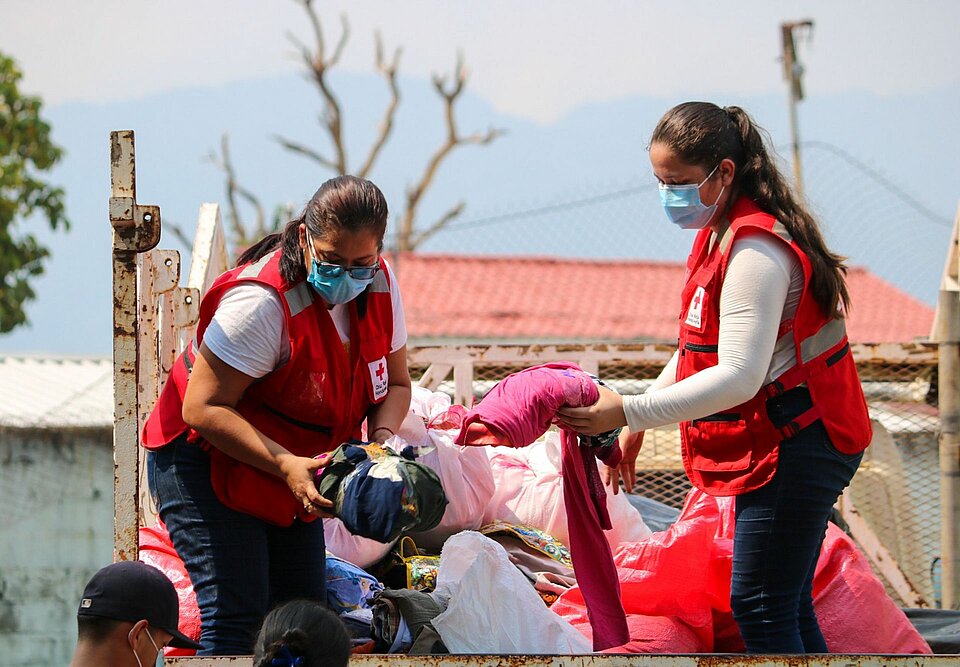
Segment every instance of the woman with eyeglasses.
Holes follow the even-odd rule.
[[[309,201],[302,215],[244,252],[235,268],[219,277],[202,299],[196,340],[177,361],[143,432],[143,445],[150,450],[147,473],[159,513],[190,576],[201,612],[201,655],[250,654],[261,620],[273,605],[296,597],[325,601],[324,536],[320,517],[329,517],[331,503],[319,495],[314,483],[315,474],[325,463],[324,453],[359,435],[365,420],[367,440],[383,441],[396,432],[409,407],[411,389],[406,360],[406,325],[396,278],[381,254],[388,212],[384,196],[372,182],[343,175],[325,182]]]
[[[607,473],[615,494],[621,477],[630,490],[635,483],[635,466],[645,429],[679,422],[684,466],[692,483],[709,494],[736,497],[731,608],[749,653],[824,653],[828,651],[813,610],[812,581],[831,508],[854,474],[872,435],[867,409],[846,335],[844,317],[850,306],[843,258],[828,250],[815,220],[791,191],[767,149],[760,130],[743,109],[691,101],[671,108],[657,124],[650,142],[650,158],[668,220],[683,229],[696,230],[680,301],[678,350],[646,394],[622,397],[602,387],[600,400],[592,407],[563,409],[560,416],[567,426],[589,434],[629,425],[621,437],[623,464]]]

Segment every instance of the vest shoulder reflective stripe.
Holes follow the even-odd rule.
[[[792,236],[784,225],[780,221],[775,221],[769,230],[785,241],[789,243],[793,242]],[[730,232],[729,222],[721,235],[719,245],[719,249],[721,253],[726,253],[728,248],[734,237],[734,234]]]
[[[314,293],[312,288],[303,281],[293,288],[285,292],[284,296],[290,311],[290,316],[293,317],[302,312],[313,303],[314,297]]]
[[[380,264],[381,270],[376,273],[372,282],[367,289],[371,293],[390,293],[390,284],[387,272],[385,261],[381,258],[379,262]]]
[[[258,276],[261,272],[269,263],[273,258],[276,251],[267,254],[255,262],[248,265],[237,275],[237,279],[245,279]]]

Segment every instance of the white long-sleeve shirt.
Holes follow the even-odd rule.
[[[718,364],[679,381],[675,381],[678,352],[674,355],[653,384],[643,395],[623,396],[624,413],[633,432],[703,417],[738,405],[755,396],[761,386],[774,380],[796,363],[792,336],[776,339],[781,322],[794,317],[803,287],[803,270],[794,254],[779,241],[764,235],[749,235],[734,242],[720,295],[719,318]]]

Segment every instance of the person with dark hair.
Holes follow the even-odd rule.
[[[69,667],[100,667],[104,665],[115,667],[146,667],[156,664],[162,664],[163,648],[168,645],[180,648],[200,648],[198,644],[178,630],[179,614],[177,594],[173,585],[161,571],[147,564],[137,561],[122,561],[102,567],[86,584],[77,610],[78,642]]]
[[[683,463],[692,484],[715,496],[736,496],[731,606],[748,653],[823,653],[828,651],[813,610],[812,581],[830,510],[854,474],[872,435],[866,404],[845,331],[845,316],[850,307],[843,258],[828,250],[815,220],[794,194],[779,171],[756,124],[743,109],[692,101],[669,109],[654,130],[648,151],[666,215],[677,226],[697,232],[688,262],[680,306],[678,350],[646,394],[622,397],[604,388],[594,406],[562,409],[561,420],[576,430],[590,434],[629,425],[621,435],[622,464],[606,472],[616,494],[620,478],[632,490],[644,430],[673,423],[680,424]]]
[[[143,444],[148,450],[148,480],[162,518],[191,578],[201,614],[201,655],[249,654],[260,621],[273,604],[296,598],[325,599],[324,538],[320,517],[330,517],[331,502],[319,495],[314,477],[338,445],[359,437],[365,420],[367,440],[382,442],[396,432],[408,410],[411,390],[406,360],[406,329],[396,277],[381,255],[388,213],[385,199],[373,182],[344,175],[324,183],[312,197],[301,216],[242,253],[237,267],[220,276],[202,298],[196,338],[175,364],[143,432]]]
[[[348,664],[351,650],[350,640],[345,627],[336,615],[321,604],[310,600],[292,600],[273,609],[264,620],[255,644],[253,666],[258,667],[344,667]]]

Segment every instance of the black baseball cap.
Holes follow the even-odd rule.
[[[78,610],[78,616],[96,616],[115,620],[136,622],[145,618],[151,626],[164,630],[174,637],[168,644],[174,647],[200,649],[202,645],[185,636],[178,630],[179,602],[175,588],[166,576],[157,568],[139,561],[122,561],[105,566],[92,577],[84,589]]]

